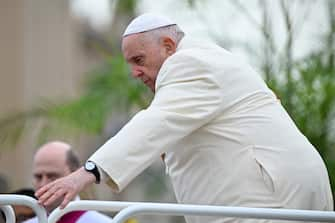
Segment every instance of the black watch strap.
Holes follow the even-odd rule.
[[[90,161],[87,161],[84,166],[84,169],[88,172],[92,173],[95,177],[96,178],[96,182],[97,184],[100,183],[100,175],[99,170],[97,166],[94,162]]]

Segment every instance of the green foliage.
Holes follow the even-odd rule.
[[[329,136],[331,129],[330,123],[334,118],[334,110],[335,102],[334,98],[335,92],[335,71],[327,66],[324,62],[321,54],[313,54],[296,64],[296,69],[295,76],[292,80],[292,87],[290,95],[288,96],[285,82],[273,81],[270,84],[274,91],[278,93],[283,104],[287,108],[287,101],[291,101],[292,105],[291,109],[288,111],[299,127],[318,149],[322,155],[326,155],[328,151],[334,142]]]
[[[143,107],[148,105],[148,101],[151,97],[145,97],[150,95],[150,94],[146,87],[141,83],[133,78],[130,77],[130,72],[126,63],[121,55],[112,59],[108,59],[104,65],[97,70],[92,72],[91,76],[86,83],[87,95],[94,95],[98,96],[108,102],[112,107],[111,103],[115,106],[117,106],[127,110],[131,106],[137,105],[138,106]]]
[[[0,140],[4,143],[16,144],[19,140],[27,126],[32,127],[36,120],[43,120],[41,125],[40,138],[46,138],[48,135],[57,134],[57,132],[63,132],[76,134],[82,132],[94,134],[101,134],[104,129],[108,119],[114,111],[123,112],[128,112],[132,109],[138,109],[147,106],[151,95],[142,83],[130,77],[128,68],[121,55],[106,60],[104,64],[97,69],[91,72],[86,84],[85,90],[82,96],[77,99],[64,102],[59,102],[55,103],[45,102],[38,106],[28,111],[6,116],[0,120]]]
[[[29,111],[20,112],[9,114],[7,114],[4,118],[0,120],[0,141],[4,144],[10,144],[10,145],[18,143],[18,142],[21,138],[24,132],[25,128],[28,123],[28,120],[33,120],[46,112],[42,109],[40,108],[36,108]]]
[[[119,0],[117,5],[118,7],[118,9],[117,10],[122,13],[134,12],[137,5],[136,0]]]

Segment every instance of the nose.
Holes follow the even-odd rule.
[[[131,72],[132,70],[132,75],[134,78],[138,78],[142,76],[143,76],[143,71],[136,66],[132,66]]]
[[[51,182],[51,180],[46,176],[41,176],[43,177],[39,180],[38,184],[38,188],[40,188]]]

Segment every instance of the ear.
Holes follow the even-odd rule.
[[[165,49],[167,54],[170,56],[176,52],[177,45],[175,41],[169,37],[163,37],[162,40],[162,44]]]

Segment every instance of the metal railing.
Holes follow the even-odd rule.
[[[50,214],[48,221],[50,223],[55,223],[64,214],[74,210],[91,210],[110,211],[114,212],[119,211],[119,213],[114,216],[113,223],[122,223],[131,217],[138,215],[169,215],[182,216],[186,215],[207,216],[214,216],[229,217],[244,218],[273,219],[280,220],[303,221],[326,222],[335,222],[335,212],[329,211],[296,210],[292,209],[255,208],[239,207],[216,206],[204,205],[191,205],[181,204],[159,203],[129,202],[103,201],[80,201],[73,201],[65,208],[61,210],[57,209]]]
[[[15,222],[15,215],[13,210],[11,207],[11,212],[8,207],[10,205],[20,205],[27,206],[33,209],[34,213],[35,212],[39,222],[42,223],[46,223],[48,222],[47,218],[47,214],[45,209],[36,202],[38,201],[28,196],[22,195],[0,195],[0,206],[2,210],[5,210],[6,222]]]
[[[6,223],[15,223],[15,214],[13,208],[9,205],[3,205],[5,206],[0,206],[1,211],[4,213],[6,219]]]
[[[265,219],[269,219],[299,221],[330,222],[335,222],[335,212],[329,211],[296,210],[292,209],[257,208],[239,207],[216,206],[206,205],[189,205],[183,204],[161,203],[135,202],[105,201],[84,200],[71,202],[63,209],[57,208],[50,214],[48,218],[45,209],[39,205],[36,200],[30,197],[22,195],[0,195],[0,208],[3,210],[6,217],[6,222],[11,223],[15,222],[15,217],[14,212],[10,205],[24,205],[30,207],[35,211],[40,223],[54,223],[67,213],[76,210],[90,210],[114,212],[119,212],[114,216],[113,223],[122,223],[131,217],[138,215],[168,215],[183,216],[187,215],[228,217],[243,218]]]

